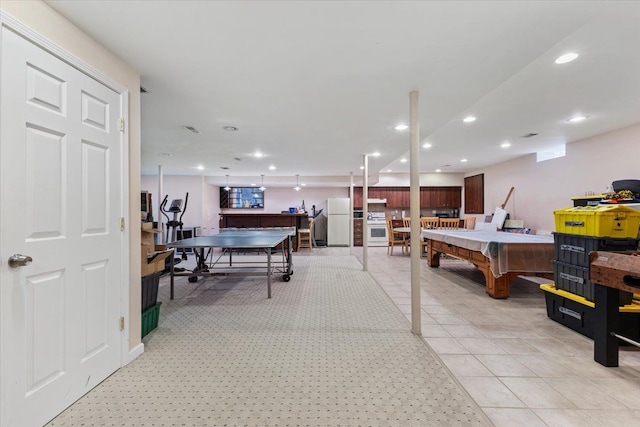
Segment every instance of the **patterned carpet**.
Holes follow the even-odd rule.
[[[490,425],[482,411],[421,339],[411,333],[409,323],[354,256],[296,257],[296,267],[290,282],[273,281],[273,299],[266,299],[266,284],[263,278],[243,278],[233,277],[189,283],[183,278],[177,282],[176,299],[169,302],[167,278],[162,279],[160,293],[161,306],[159,327],[144,339],[146,352],[132,363],[117,372],[51,422],[51,426],[410,426],[445,426]]]

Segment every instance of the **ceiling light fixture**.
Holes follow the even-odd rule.
[[[464,158],[460,160],[462,161],[461,162],[465,163],[465,162],[469,161],[465,158]]]
[[[392,169],[387,169],[386,172],[392,172]]]
[[[404,124],[399,124],[394,127],[394,130],[401,131],[406,130],[410,127],[408,125]]]
[[[364,170],[364,166],[360,166],[360,169],[363,170]]]
[[[379,157],[381,155],[379,151],[378,153],[377,151],[371,154],[373,157]]]
[[[205,169],[206,168],[202,165],[199,165],[195,168],[201,171]]]
[[[421,146],[424,148],[431,148],[432,146],[432,144],[427,142],[426,142]]]
[[[262,191],[266,190],[266,187],[264,185],[264,174],[262,174],[261,177],[261,185],[259,189]]]
[[[575,116],[566,120],[571,123],[575,123],[580,122],[586,119],[588,117],[586,116]]]
[[[436,173],[440,173],[441,171],[441,169],[436,169],[435,171]]]
[[[577,53],[569,52],[571,53],[564,54],[559,57],[555,60],[555,64],[564,64],[572,61],[576,59],[579,55]]]
[[[224,125],[223,130],[228,131],[237,131],[238,129],[237,127],[233,126],[225,126]]]
[[[472,116],[468,116],[463,119],[464,124],[465,123],[470,123],[476,121],[476,117]]]
[[[405,158],[403,158],[399,161],[402,163],[406,163],[407,161],[407,159]]]
[[[230,189],[229,182],[229,176],[227,173],[226,178],[226,185],[223,189],[226,191],[230,191],[231,187]]]
[[[294,190],[299,191],[301,190],[301,188],[299,184],[299,176],[300,175],[296,174],[296,187],[295,185]]]
[[[276,170],[276,167],[274,165],[270,165],[269,168],[269,170]]]
[[[258,151],[254,153],[253,156],[257,158],[260,158],[264,156],[261,152]]]
[[[508,142],[503,142],[505,143],[502,143],[500,147],[503,148],[507,148],[511,146],[512,145]]]

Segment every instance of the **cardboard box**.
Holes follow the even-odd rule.
[[[173,249],[167,249],[167,245],[155,245],[155,234],[162,234],[161,230],[153,229],[152,227],[152,223],[142,223],[141,234],[141,276],[144,277],[164,270],[165,266],[164,260],[170,256],[172,256],[174,251]]]

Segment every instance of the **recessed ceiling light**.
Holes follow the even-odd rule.
[[[405,158],[403,158],[399,161],[402,163],[406,163],[407,161],[407,159]]]
[[[260,158],[264,156],[261,152],[256,152],[252,155],[255,156],[253,157]]]
[[[422,147],[425,148],[431,148],[432,146],[432,144],[427,142],[423,144]]]
[[[303,186],[306,186],[306,183],[302,183],[299,185]]]
[[[376,151],[377,152],[372,153],[372,156],[375,157],[379,157],[381,154],[380,153]]]
[[[564,64],[572,61],[576,59],[579,55],[576,53],[571,52],[571,53],[564,54],[557,58],[554,62],[557,64]]]
[[[436,169],[435,172],[440,173],[441,171],[441,169]]]
[[[255,183],[251,183],[250,186],[255,186],[256,184]]]
[[[511,146],[512,145],[508,142],[505,142],[501,144],[500,147],[503,148],[507,148]]]
[[[199,170],[203,170],[206,168],[202,165],[198,165],[196,168]]]
[[[460,160],[462,162],[464,162],[462,163],[469,161],[465,158],[464,158]]]
[[[225,126],[224,125],[223,130],[230,131],[237,131],[238,129],[237,127],[233,126]]]
[[[468,116],[463,119],[463,122],[468,123],[474,122],[476,119],[476,117],[472,116]]]
[[[363,170],[364,170],[364,166],[360,166],[360,169]]]
[[[269,170],[274,170],[277,168],[273,165],[270,165],[269,168]]]
[[[571,123],[575,123],[580,122],[586,119],[588,117],[586,116],[575,116],[566,120]]]
[[[395,130],[400,131],[406,130],[410,127],[408,125],[404,124],[399,124],[394,127]]]
[[[387,169],[386,172],[392,172],[392,170],[391,169]]]

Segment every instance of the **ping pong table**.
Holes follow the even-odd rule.
[[[170,270],[170,298],[174,299],[174,278],[178,276],[189,276],[189,282],[196,282],[199,276],[233,275],[256,276],[266,275],[267,279],[268,298],[271,298],[271,288],[272,276],[276,274],[282,274],[282,280],[288,282],[293,272],[292,247],[292,238],[296,232],[294,227],[272,228],[229,228],[221,229],[219,235],[195,237],[168,243],[167,247],[178,248],[191,248],[196,256],[196,266],[192,271],[176,272],[174,268],[174,261],[171,257]],[[281,262],[273,262],[272,255],[279,247]],[[253,257],[247,260],[240,252],[256,254],[261,258],[257,260]],[[222,250],[214,253],[217,247]],[[266,261],[261,257],[266,254]],[[236,251],[238,256],[233,257]]]

